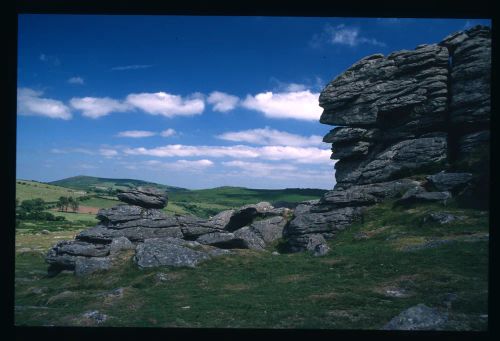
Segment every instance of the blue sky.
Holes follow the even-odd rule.
[[[330,145],[321,142],[321,137],[334,127],[319,124],[321,110],[317,103],[320,89],[351,65],[367,55],[414,48],[422,43],[437,43],[450,33],[478,24],[491,26],[490,20],[468,19],[414,19],[243,17],[62,15],[19,15],[17,142],[17,178],[50,181],[77,175],[140,179],[193,189],[223,186],[241,186],[255,188],[309,187],[331,189],[335,185],[334,161],[330,160]]]

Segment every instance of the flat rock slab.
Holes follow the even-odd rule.
[[[419,304],[409,308],[392,319],[382,328],[385,330],[439,330],[443,329],[448,321],[448,315],[434,308],[431,308],[423,304]]]
[[[160,209],[166,207],[168,200],[167,193],[158,189],[150,187],[143,187],[141,186],[134,189],[125,190],[117,194],[118,199],[128,204],[135,205],[146,208],[156,208]]]
[[[159,238],[155,238],[151,239],[147,239],[142,243],[137,246],[134,259],[137,265],[142,268],[145,268],[161,266],[184,267],[195,267],[197,264],[210,258],[208,254],[204,252],[194,250],[188,247],[180,245],[172,240]]]
[[[444,171],[439,173],[431,175],[426,177],[430,184],[439,191],[451,191],[456,192],[463,188],[472,180],[473,176],[471,173],[449,173]]]

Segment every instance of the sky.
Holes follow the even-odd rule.
[[[491,26],[491,20],[476,19],[318,18],[296,17],[271,17],[76,15],[19,14],[18,45],[17,120],[17,147],[16,178],[47,182],[78,175],[138,179],[192,189],[232,186],[255,188],[316,188],[331,189],[335,186],[334,160],[330,160],[331,145],[322,142],[322,137],[334,127],[318,123],[322,110],[318,104],[319,93],[331,81],[359,59],[374,53],[389,54],[397,50],[412,49],[421,44],[437,43],[449,34],[479,24]]]

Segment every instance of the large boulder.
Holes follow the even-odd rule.
[[[178,224],[177,219],[171,216],[167,216],[162,210],[156,209],[149,209],[131,205],[118,205],[111,208],[104,209],[100,209],[97,214],[97,219],[101,221],[101,224],[117,229],[121,228],[138,227],[144,227],[155,228],[177,226]]]
[[[491,110],[490,96],[491,82],[491,28],[478,25],[467,30],[452,34],[444,39],[440,44],[447,47],[451,52],[451,58],[452,67],[450,87],[451,92],[450,109],[451,122],[459,124],[466,128],[472,124],[473,125],[489,123]]]
[[[250,231],[254,233],[267,244],[271,243],[281,238],[283,233],[284,228],[287,223],[287,221],[284,217],[280,216],[270,218],[254,222],[249,227]]]
[[[140,243],[137,247],[134,259],[137,265],[142,268],[145,268],[161,266],[182,267],[195,267],[197,264],[210,258],[210,256],[205,252],[194,250],[181,240],[176,241],[175,238],[153,238],[144,240],[144,243]]]
[[[95,272],[105,270],[109,270],[112,264],[110,257],[77,257],[75,263],[75,267],[74,271],[76,276],[86,276]]]
[[[166,207],[168,200],[167,193],[152,187],[144,187],[140,186],[134,189],[124,190],[117,194],[118,199],[128,204],[135,205],[146,208],[156,208],[160,209]]]
[[[409,129],[426,129],[444,122],[447,103],[448,49],[437,45],[426,45],[411,51],[406,50],[395,52],[386,57],[380,54],[368,56],[356,63],[327,85],[320,95],[319,102],[324,111],[320,119],[321,123],[333,125],[373,126],[377,124],[396,126],[408,125]]]
[[[457,173],[445,172],[443,171],[436,174],[431,175],[426,177],[430,184],[439,191],[449,191],[454,192],[459,191],[464,188],[470,182],[474,175],[470,173]]]
[[[108,227],[101,225],[97,225],[97,226],[84,230],[78,234],[75,239],[92,243],[100,243],[107,244],[111,243],[114,238],[124,237],[133,242],[141,242],[146,239],[155,238],[173,237],[178,238],[183,238],[183,234],[179,226],[174,226],[167,228],[158,228],[134,227],[119,229],[108,228]]]

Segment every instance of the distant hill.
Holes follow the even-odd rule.
[[[298,202],[315,199],[319,199],[327,190],[320,189],[300,188],[274,189],[254,189],[226,186],[208,189],[192,190],[134,179],[122,179],[102,178],[87,176],[77,176],[51,182],[47,186],[54,185],[58,188],[76,191],[86,191],[88,198],[82,204],[91,207],[102,208],[111,207],[117,204],[116,195],[116,190],[139,186],[152,186],[169,192],[169,202],[165,210],[170,213],[185,214],[193,214],[205,218],[224,210],[237,208],[247,204],[253,204],[264,201],[282,207],[294,207]],[[44,198],[46,193],[40,192],[39,197]]]
[[[28,200],[37,198],[41,198],[48,202],[56,202],[60,196],[80,197],[86,194],[86,191],[76,189],[72,189],[40,182],[30,180],[16,179],[16,197],[20,202],[24,200]]]
[[[140,180],[132,179],[123,179],[103,178],[79,175],[51,182],[48,183],[54,185],[63,187],[88,191],[115,189],[123,189],[141,186],[149,186],[172,192],[187,191],[187,189]]]

